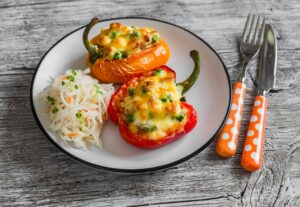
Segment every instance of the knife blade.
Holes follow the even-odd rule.
[[[260,67],[258,75],[257,87],[258,93],[259,95],[263,95],[265,96],[269,91],[275,87],[276,78],[277,62],[277,42],[275,34],[273,29],[271,25],[267,24],[266,23],[264,34],[264,40],[261,49],[260,63]]]

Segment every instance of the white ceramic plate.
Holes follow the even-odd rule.
[[[172,166],[186,160],[200,152],[212,142],[214,138],[222,127],[227,117],[231,102],[231,91],[229,75],[223,62],[214,50],[203,40],[191,32],[176,25],[158,20],[149,19],[143,18],[129,17],[127,18],[121,18],[105,20],[94,26],[89,37],[95,36],[100,29],[107,26],[111,23],[117,21],[123,24],[131,25],[144,26],[156,28],[168,44],[171,50],[171,56],[167,65],[176,71],[177,75],[177,82],[184,80],[192,72],[193,66],[193,62],[189,55],[190,50],[196,50],[200,51],[202,60],[200,76],[195,85],[186,94],[187,101],[194,106],[198,114],[198,122],[193,131],[177,141],[161,148],[153,150],[145,150],[137,148],[127,144],[120,136],[118,131],[118,127],[109,121],[104,127],[102,137],[104,145],[102,149],[93,148],[85,151],[73,148],[62,143],[59,139],[56,134],[49,130],[49,123],[44,115],[40,103],[33,98],[46,87],[49,85],[50,77],[55,77],[63,74],[65,70],[74,68],[81,69],[85,69],[85,56],[87,52],[82,42],[82,35],[84,26],[68,34],[60,40],[53,46],[49,50],[41,60],[33,78],[31,92],[32,109],[37,122],[41,129],[52,143],[65,154],[78,161],[93,167],[108,170],[122,172],[142,172],[160,169]]]

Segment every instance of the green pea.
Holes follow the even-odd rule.
[[[135,119],[133,114],[128,114],[126,117],[126,121],[127,123],[131,123],[135,121]]]
[[[73,68],[72,73],[75,77],[76,75],[77,74],[75,70]]]
[[[110,35],[111,40],[112,39],[116,38],[119,33],[118,31],[113,31]]]
[[[165,103],[169,100],[168,99],[167,97],[163,97],[162,99],[161,97],[161,101]]]
[[[160,75],[162,71],[162,69],[158,69],[154,71],[154,75]]]
[[[122,59],[122,53],[120,52],[116,52],[113,57],[114,60],[118,60]]]
[[[140,33],[137,31],[132,31],[134,32],[130,33],[130,38],[133,39],[134,39],[140,36]]]
[[[132,97],[134,97],[135,93],[135,92],[133,88],[128,88],[128,95]]]
[[[185,116],[184,114],[180,114],[175,117],[177,121],[178,120],[180,122],[184,120]]]
[[[153,35],[151,39],[151,44],[154,44],[158,42],[159,38],[157,35]]]

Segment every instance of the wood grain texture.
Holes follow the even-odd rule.
[[[141,1],[128,1],[122,0],[114,1],[54,0],[22,0],[18,1],[2,0],[0,4],[0,122],[0,206],[172,206],[300,206],[300,69],[300,2],[296,0],[287,1],[271,0],[263,0],[247,1],[243,0],[183,1],[176,0],[172,1],[149,0],[145,3]],[[39,129],[35,122],[30,108],[29,95],[31,79],[39,60],[48,49],[65,34],[87,23],[92,16],[103,18],[134,15],[162,19],[179,25],[191,30],[207,41],[220,55],[227,66],[232,79],[236,79],[240,64],[237,41],[249,12],[263,14],[274,27],[278,36],[278,71],[276,89],[268,96],[267,125],[266,123],[264,164],[260,171],[250,174],[244,171],[239,164],[242,146],[255,94],[255,61],[251,66],[247,82],[247,91],[241,129],[240,142],[237,155],[227,160],[221,159],[214,154],[214,144],[195,157],[177,166],[156,172],[127,175],[104,172],[86,167],[71,160],[52,146]]]

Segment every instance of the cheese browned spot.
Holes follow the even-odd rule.
[[[92,43],[98,46],[101,52],[101,56],[100,59],[109,60],[120,59],[129,57],[138,53],[152,46],[158,42],[160,38],[159,33],[154,29],[146,27],[141,28],[136,26],[131,26],[123,25],[119,23],[111,23],[110,26],[101,30],[100,34],[99,34],[91,40]]]
[[[177,90],[173,75],[170,73],[163,70],[158,70],[149,72],[141,77],[130,82],[128,86],[127,93],[121,97],[120,96],[116,107],[118,108],[121,118],[127,122],[130,131],[142,137],[154,140],[170,134],[182,131],[187,120],[186,116],[187,112],[181,105],[180,101],[181,95]]]

